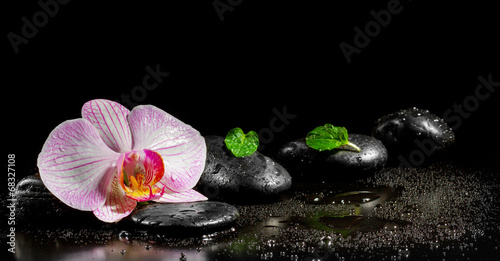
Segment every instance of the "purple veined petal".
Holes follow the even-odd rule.
[[[98,208],[104,204],[111,179],[116,170],[116,164],[119,154],[111,150],[103,141],[98,132],[91,123],[82,118],[63,122],[53,130],[46,141],[38,158],[37,163],[42,180],[47,188],[58,198],[66,204],[76,209],[89,211]]]
[[[145,158],[143,161],[143,165],[145,169],[144,171],[145,177],[144,184],[154,185],[155,184],[160,181],[164,174],[164,163],[162,158],[160,154],[155,151],[144,149],[143,151]]]
[[[131,112],[128,119],[133,138],[133,150],[146,149],[154,150],[159,153],[163,159],[165,167],[165,174],[159,182],[171,190],[177,192],[182,192],[190,189],[194,187],[198,181],[204,169],[206,157],[206,146],[205,141],[198,131],[169,114],[154,106],[150,105],[136,106]]]
[[[130,112],[129,110],[120,104],[115,102],[103,99],[90,100],[82,106],[82,114],[83,118],[91,122],[98,131],[105,143],[107,145],[113,150],[117,152],[125,152],[130,151],[132,143],[130,129],[128,124],[127,117]]]
[[[137,204],[136,201],[125,196],[125,193],[121,187],[119,183],[118,175],[114,175],[111,184],[106,200],[103,206],[93,210],[95,216],[102,221],[110,223],[119,221],[130,214],[135,208]]]
[[[182,192],[178,193],[166,188],[165,189],[164,193],[161,198],[154,200],[155,202],[164,203],[178,203],[187,202],[204,201],[209,199],[200,193],[192,189]]]

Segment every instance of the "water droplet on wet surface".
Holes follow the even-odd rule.
[[[179,260],[182,261],[187,261],[187,258],[185,254],[183,253],[185,252],[181,252],[180,255],[180,256]]]
[[[118,236],[120,241],[125,242],[130,240],[131,234],[127,231],[121,231]]]
[[[330,217],[326,216],[322,217],[319,218],[319,222],[332,228],[337,229],[349,229],[354,226],[356,225],[363,220],[363,216],[358,216],[354,215],[356,216],[348,216]]]
[[[385,169],[360,182],[346,184],[319,183],[306,187],[297,187],[293,190],[283,194],[281,199],[257,204],[238,204],[239,220],[220,231],[209,230],[185,236],[182,229],[174,236],[171,229],[165,230],[148,229],[135,227],[122,230],[125,223],[103,225],[102,233],[109,233],[96,239],[94,229],[72,234],[52,231],[33,232],[32,237],[38,237],[36,246],[47,246],[47,242],[56,242],[62,246],[83,246],[84,258],[92,260],[97,252],[125,258],[135,256],[141,259],[169,256],[180,260],[182,250],[187,261],[214,257],[225,260],[247,259],[292,260],[431,260],[435,257],[448,260],[478,260],[485,253],[499,256],[498,221],[493,213],[498,213],[498,200],[496,196],[499,186],[482,180],[484,172],[476,173],[444,165],[410,169]],[[179,214],[194,214],[188,204],[177,210]],[[344,204],[333,202],[334,198],[343,200]],[[16,240],[24,240],[21,230]],[[148,245],[155,249],[147,251]],[[122,257],[120,249],[126,250]]]
[[[397,224],[389,222],[390,223],[386,223],[384,226],[384,230],[389,231],[394,231],[398,230],[399,226]]]
[[[375,192],[367,191],[355,191],[351,192],[348,192],[328,197],[323,200],[326,201],[330,201],[331,203],[338,204],[338,203],[345,204],[361,204],[370,202],[380,198],[380,195]]]
[[[59,151],[63,153],[68,149],[64,146],[62,145],[61,145],[59,147]]]
[[[59,164],[64,162],[65,157],[63,156],[59,156],[61,157],[56,157],[54,160],[55,163]]]

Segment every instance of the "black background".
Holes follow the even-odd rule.
[[[225,12],[221,22],[212,1],[116,1],[112,3],[73,1],[59,7],[58,13],[26,44],[21,44],[16,54],[7,36],[10,32],[20,35],[24,17],[31,21],[34,14],[42,10],[36,1],[11,1],[3,1],[2,14],[5,18],[2,45],[4,66],[3,87],[4,138],[7,142],[5,154],[16,153],[17,178],[36,172],[36,158],[47,136],[62,121],[80,117],[81,106],[88,100],[98,98],[119,99],[122,94],[130,95],[134,86],[141,85],[146,66],[159,67],[171,74],[155,89],[147,92],[142,104],[156,105],[196,128],[204,135],[225,135],[229,129],[238,126],[247,131],[269,128],[270,121],[274,116],[273,107],[297,116],[269,142],[262,152],[271,154],[287,141],[305,136],[309,130],[325,123],[344,126],[352,133],[370,134],[374,121],[382,115],[413,106],[429,110],[439,116],[474,93],[479,76],[487,77],[491,73],[494,81],[500,82],[500,48],[498,10],[492,2],[485,1],[437,3],[433,1],[400,1],[402,12],[393,15],[388,25],[380,31],[360,53],[351,55],[352,62],[348,64],[339,46],[342,41],[354,45],[355,27],[364,28],[367,22],[374,20],[369,11],[387,9],[388,1],[256,1],[244,0],[231,11]],[[458,145],[475,155],[491,155],[499,144],[497,127],[500,93],[498,89],[464,120],[456,132]]]

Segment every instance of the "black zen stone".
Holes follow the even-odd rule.
[[[239,158],[234,156],[226,147],[224,142],[224,138],[219,136],[205,136],[207,147],[207,156],[205,168],[198,184],[200,192],[210,198],[219,197],[236,200],[235,196],[242,200],[265,196],[274,195],[291,188],[291,177],[286,169],[271,159],[257,152],[251,155]]]
[[[349,141],[361,148],[361,152],[358,152],[350,150],[340,150],[332,151],[326,158],[326,162],[343,167],[347,169],[358,170],[370,170],[382,168],[386,163],[388,156],[387,150],[380,140],[372,137],[360,134],[349,134]]]
[[[421,151],[425,156],[429,156],[436,151],[441,151],[453,144],[455,140],[455,136],[453,130],[446,123],[443,119],[431,113],[427,110],[418,109],[414,107],[386,115],[377,120],[373,129],[373,136],[382,141],[389,151],[391,158],[396,158],[400,156],[404,156],[414,151]]]
[[[385,164],[388,158],[388,154],[384,145],[378,140],[372,137],[360,134],[348,134],[349,141],[361,148],[361,152],[356,152],[347,146],[337,149],[329,150],[321,152],[311,148],[306,143],[305,138],[289,142],[281,148],[278,154],[279,161],[295,175],[302,176],[313,181],[318,181],[328,179],[338,179],[341,177],[346,177],[347,172],[351,178],[360,177],[361,172],[373,171],[382,168]],[[353,173],[358,175],[351,175]]]
[[[212,229],[226,226],[234,222],[239,216],[237,209],[233,206],[223,202],[205,201],[200,202],[180,203],[170,204],[172,203],[157,203],[149,204],[143,207],[138,207],[130,216],[131,220],[135,223],[140,225],[152,227],[177,228],[196,229]]]
[[[44,185],[39,175],[30,175],[18,182],[14,196],[16,199],[16,217],[24,221],[19,223],[27,225],[34,224],[41,225],[55,225],[74,224],[79,220],[88,220],[89,217],[96,219],[91,212],[78,211],[66,205],[54,196]]]

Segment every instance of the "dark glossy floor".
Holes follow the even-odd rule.
[[[497,156],[469,157],[466,161],[459,147],[456,152],[417,168],[405,169],[390,167],[356,181],[341,177],[342,173],[325,173],[325,175],[340,175],[337,180],[330,178],[323,182],[300,180],[294,183],[293,188],[277,198],[241,204],[230,202],[238,207],[240,214],[238,221],[230,226],[210,231],[194,231],[160,230],[137,227],[125,221],[113,225],[77,224],[62,227],[52,224],[39,225],[22,229],[20,224],[16,234],[16,260],[251,260],[493,260],[500,257],[500,221],[496,218],[500,212],[498,193],[500,185],[496,164]]]

